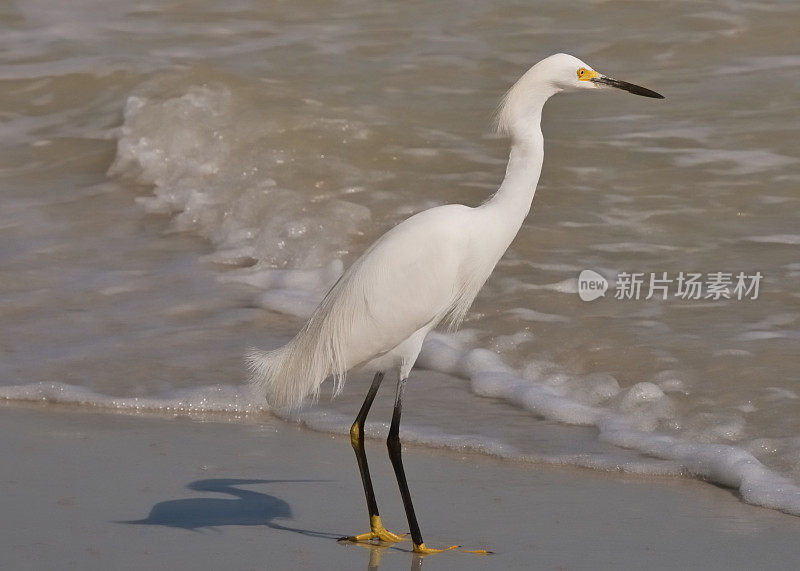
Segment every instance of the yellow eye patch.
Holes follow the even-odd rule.
[[[600,77],[600,74],[598,72],[584,68],[579,68],[577,71],[577,75],[579,80],[588,81],[594,78]]]

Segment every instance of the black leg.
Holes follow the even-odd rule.
[[[355,421],[350,430],[351,443],[355,452],[365,494],[370,518],[370,531],[359,535],[344,537],[339,539],[356,542],[377,539],[387,542],[395,542],[403,540],[403,536],[390,532],[384,528],[380,519],[369,470],[364,444],[364,427],[367,416],[384,376],[383,372],[377,372],[374,378]]]
[[[401,379],[398,384],[397,392],[391,424],[387,440],[387,445],[391,462],[394,469],[408,521],[412,540],[415,545],[421,545],[423,542],[421,532],[416,517],[402,461],[402,449],[399,434],[399,428],[402,411],[402,395],[405,384],[405,379]]]
[[[366,497],[367,505],[370,517],[372,518],[379,515],[378,509],[371,480],[364,444],[364,427],[367,416],[384,376],[383,372],[378,372],[375,376],[355,421],[350,430],[351,443],[355,452],[360,473]]]
[[[415,553],[430,554],[457,548],[459,546],[452,546],[445,549],[433,549],[425,546],[416,516],[402,461],[402,453],[399,435],[399,429],[402,410],[402,400],[406,379],[399,379],[395,403],[390,429],[387,440],[387,445],[391,462],[394,469],[407,517]]]

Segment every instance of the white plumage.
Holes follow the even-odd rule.
[[[415,362],[426,333],[445,318],[455,327],[462,319],[502,252],[493,260],[484,260],[485,256],[463,256],[465,252],[486,250],[477,243],[475,230],[481,225],[474,209],[459,205],[448,205],[419,213],[391,229],[369,248],[342,276],[330,290],[302,330],[284,347],[272,352],[251,351],[248,355],[253,380],[262,391],[271,406],[298,407],[307,395],[316,395],[322,382],[330,375],[334,375],[339,392],[349,369],[363,367],[372,370],[399,369],[405,377]]]
[[[579,78],[578,70],[590,71],[593,78],[603,78],[582,61],[565,54],[556,54],[536,64],[508,91],[497,112],[497,130],[512,137],[512,147],[505,179],[497,192],[476,209],[461,205],[447,205],[420,212],[394,227],[375,242],[340,278],[296,337],[283,347],[272,351],[250,350],[247,355],[252,383],[272,407],[297,408],[308,395],[317,396],[322,382],[333,374],[337,391],[341,390],[347,371],[358,366],[376,370],[398,369],[400,378],[406,378],[418,355],[425,335],[443,320],[451,327],[457,327],[495,266],[515,236],[530,209],[543,160],[543,143],[540,123],[542,106],[550,96],[565,89],[598,88],[602,83]]]

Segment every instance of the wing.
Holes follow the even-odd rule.
[[[325,298],[312,319],[324,320],[329,340],[334,341],[346,369],[359,365],[394,348],[420,328],[431,322],[437,323],[452,309],[464,287],[464,266],[468,262],[471,208],[460,205],[447,205],[419,213],[390,230],[371,246],[346,272]]]

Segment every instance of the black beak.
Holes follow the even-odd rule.
[[[664,96],[652,90],[637,85],[603,76],[600,76],[589,80],[595,83],[609,86],[627,91],[633,94],[651,98],[664,99]]]

